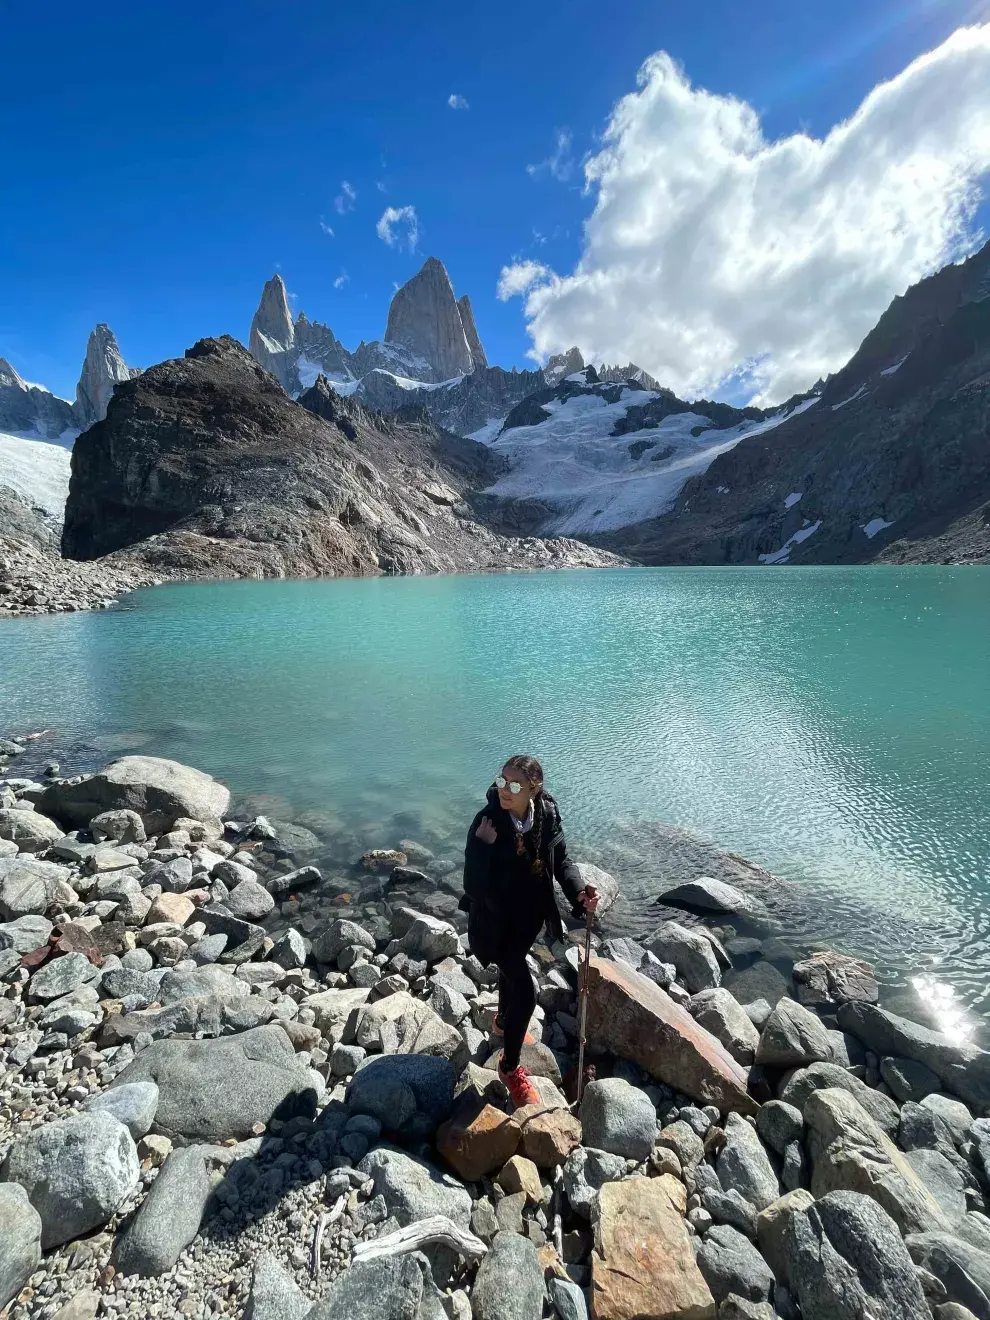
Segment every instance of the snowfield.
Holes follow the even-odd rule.
[[[495,422],[475,431],[470,438],[483,442],[510,460],[512,470],[490,487],[488,493],[510,498],[533,498],[550,504],[556,511],[539,530],[542,534],[565,535],[611,531],[667,513],[687,479],[704,472],[718,455],[732,448],[745,437],[771,430],[786,419],[783,412],[763,421],[725,429],[712,429],[710,419],[697,412],[669,415],[658,426],[616,436],[610,433],[632,404],[642,405],[659,396],[654,393],[623,388],[618,402],[610,403],[593,391],[545,404],[551,417],[535,425],[513,428],[498,436]],[[818,400],[810,399],[793,410],[788,417],[805,410]],[[696,437],[690,431],[705,427]]]
[[[71,460],[71,451],[56,441],[48,441],[0,432],[0,486],[6,486],[28,505],[42,510],[61,521],[68,492]]]

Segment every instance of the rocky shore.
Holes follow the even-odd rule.
[[[116,603],[121,596],[140,587],[160,584],[164,579],[163,573],[154,574],[130,567],[120,568],[99,561],[83,563],[63,559],[53,550],[31,543],[25,539],[0,535],[0,618],[104,609]]]
[[[459,859],[450,839],[409,836],[402,823],[351,861],[349,883],[312,865],[310,831],[250,815],[231,818],[229,790],[203,772],[153,757],[126,756],[89,777],[17,776],[26,741],[0,739],[0,924],[0,1316],[5,1320],[247,1317],[251,1320],[610,1320],[973,1320],[990,1320],[990,1056],[882,1009],[869,964],[825,948],[787,965],[753,961],[769,917],[758,896],[702,875],[658,896],[686,919],[661,922],[643,943],[606,934],[620,880],[591,867],[606,908],[587,971],[590,1075],[579,1107],[569,1105],[576,1074],[581,932],[531,958],[539,998],[523,1060],[535,1074],[542,1103],[514,1113],[495,1071],[495,973],[467,954],[458,904]],[[320,917],[299,898],[321,890]]]

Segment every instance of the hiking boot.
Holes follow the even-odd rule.
[[[504,1026],[502,1021],[500,1015],[496,1015],[493,1024],[492,1030],[490,1034],[494,1037],[504,1037]],[[537,1043],[536,1038],[527,1030],[524,1037],[524,1044],[529,1045],[533,1045]]]
[[[515,1108],[519,1109],[529,1105],[540,1103],[540,1095],[533,1083],[529,1071],[521,1065],[508,1072],[503,1070],[501,1056],[498,1065],[498,1077],[508,1090]]]

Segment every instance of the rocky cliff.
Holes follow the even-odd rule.
[[[0,432],[31,433],[55,440],[67,431],[74,431],[76,423],[73,407],[69,401],[57,397],[45,388],[26,382],[5,358],[0,357]]]
[[[296,371],[295,332],[284,283],[280,275],[276,274],[265,283],[259,305],[251,324],[249,342],[250,352],[262,366],[276,376],[286,390],[291,392],[298,387],[298,376]]]
[[[472,307],[469,296],[465,293],[457,302],[457,306],[472,358],[472,370],[476,371],[488,367],[488,361],[478,333]]]
[[[990,243],[968,261],[942,270],[896,298],[846,367],[827,381],[818,402],[768,433],[745,438],[684,487],[672,512],[601,540],[652,563],[706,563],[985,562],[990,560]]]
[[[114,335],[107,324],[100,323],[91,332],[79,381],[77,385],[74,410],[77,427],[84,429],[105,417],[108,404],[117,384],[140,374],[140,369],[127,367]]]
[[[390,304],[385,337],[386,342],[401,345],[428,362],[435,369],[437,380],[445,380],[469,373],[474,365],[471,349],[449,277],[443,263],[430,256],[418,273],[397,291]]]
[[[496,477],[502,462],[486,448],[438,429],[421,410],[387,417],[338,396],[322,378],[296,404],[240,344],[225,337],[200,341],[181,359],[165,362],[117,388],[105,419],[79,437],[74,450],[62,545],[65,557],[84,560],[112,554],[112,563],[137,565],[163,572],[207,576],[356,575],[610,562],[609,557],[572,542],[517,542],[495,535],[475,520],[463,496]]]

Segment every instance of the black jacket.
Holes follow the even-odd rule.
[[[494,786],[488,791],[486,807],[476,815],[469,829],[465,852],[464,893],[459,906],[468,913],[468,936],[471,950],[485,964],[528,950],[546,923],[552,939],[563,939],[563,928],[552,887],[555,879],[570,904],[574,918],[583,918],[584,912],[577,898],[583,887],[574,862],[568,857],[559,809],[550,794],[542,794],[544,816],[540,844],[541,873],[532,875],[531,882],[519,887],[519,860],[516,850],[516,831],[508,813],[502,809]],[[485,815],[492,821],[498,835],[491,845],[477,838],[476,831]]]

